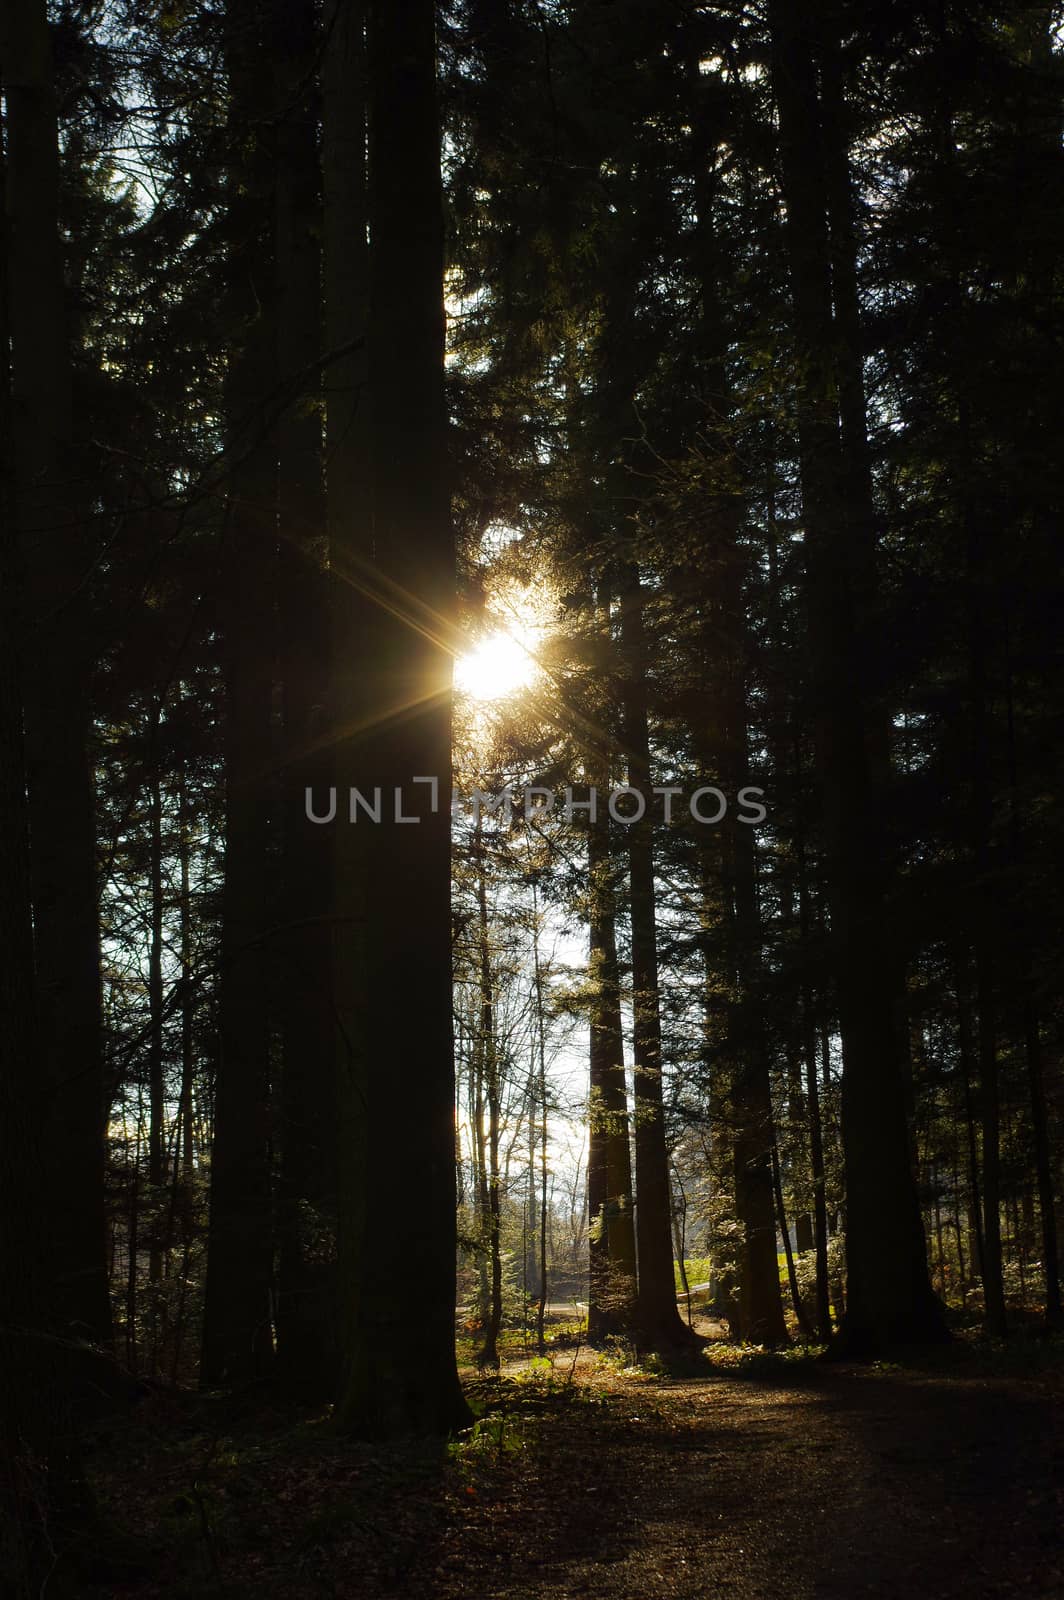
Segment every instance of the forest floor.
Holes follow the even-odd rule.
[[[98,1432],[88,1465],[101,1516],[114,1533],[90,1558],[80,1593],[98,1600],[269,1596],[273,1600],[409,1598],[413,1600],[653,1600],[778,1600],[856,1600],[864,1595],[904,1600],[1064,1599],[1064,1380],[1061,1353],[1030,1342],[1024,1353],[960,1346],[916,1367],[827,1365],[802,1356],[771,1357],[714,1344],[682,1372],[648,1371],[584,1351],[561,1350],[549,1363],[507,1362],[499,1379],[467,1377],[479,1421],[467,1438],[446,1448],[369,1446],[339,1439],[321,1412],[294,1414],[266,1391],[233,1399],[158,1393]]]

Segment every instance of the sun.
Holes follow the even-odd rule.
[[[529,644],[520,637],[519,630],[493,632],[481,637],[467,652],[456,658],[454,676],[455,688],[474,701],[484,703],[503,699],[531,686],[539,670]]]
[[[493,707],[526,691],[541,689],[549,676],[540,659],[546,649],[555,608],[551,588],[540,579],[526,584],[509,577],[493,583],[490,603],[480,616],[478,628],[468,636],[465,649],[457,655],[454,664],[454,684],[460,698],[486,712],[489,723],[498,719]]]

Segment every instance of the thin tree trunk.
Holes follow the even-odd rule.
[[[686,1264],[686,1223],[687,1203],[674,1168],[673,1175],[673,1186],[681,1188],[681,1200],[679,1205],[673,1208],[673,1226],[674,1246],[681,1290],[685,1301],[687,1325],[693,1329],[693,1317],[690,1285]]]
[[[182,774],[179,788],[178,843],[180,879],[180,907],[181,1027],[181,1075],[179,1109],[181,1129],[180,1165],[186,1192],[186,1211],[191,1199],[189,1193],[194,1171],[193,1102],[195,1065],[193,1046],[194,999],[192,985],[192,914],[190,900],[190,856],[189,819],[187,805],[186,780]]]
[[[642,593],[637,570],[629,566],[622,576],[621,627],[625,667],[625,723],[629,785],[642,799],[645,809],[642,818],[627,826],[632,950],[636,1211],[635,1215],[638,1270],[638,1334],[641,1343],[654,1350],[689,1344],[691,1332],[678,1313],[673,1260],[669,1166],[663,1091],[659,977],[655,899],[653,825],[646,677],[647,667]]]
[[[538,1078],[540,1113],[539,1139],[540,1145],[539,1277],[536,1322],[536,1349],[541,1357],[545,1352],[545,1321],[548,1290],[547,1234],[548,1228],[548,1101],[546,1059],[546,1029],[544,1013],[544,1000],[539,940],[539,918],[536,882],[532,878],[534,989],[536,1042],[538,1047]]]
[[[495,1015],[494,987],[491,961],[483,835],[479,818],[474,839],[475,869],[477,876],[479,1010],[477,1039],[488,1113],[487,1139],[482,1147],[482,1159],[486,1157],[482,1182],[482,1225],[488,1272],[487,1299],[482,1348],[477,1355],[477,1365],[483,1369],[499,1370],[498,1346],[502,1317],[501,1217],[499,1155],[500,1131],[500,1090]]]
[[[773,1187],[778,1224],[783,1243],[788,1282],[793,1308],[800,1332],[804,1339],[809,1340],[812,1334],[798,1284],[784,1201],[781,1170],[778,1149],[774,1142],[771,1155]]]
[[[1018,971],[1016,978],[1020,996],[1040,1216],[1046,1327],[1053,1332],[1064,1323],[1060,1291],[1059,1256],[1040,1029],[1032,971],[1031,942],[1021,908],[1015,914]],[[1024,830],[1020,804],[1018,743],[1015,714],[1013,672],[1009,628],[1006,624],[1005,676],[1006,686],[1010,856],[1014,869],[1022,869],[1024,858]],[[1035,33],[1036,46],[1047,37],[1042,33]],[[1045,12],[1039,20],[1045,22]]]
[[[932,1208],[933,1226],[936,1248],[939,1280],[938,1285],[938,1293],[944,1297],[946,1280],[946,1268],[943,1238],[943,1230],[939,1184],[939,1173],[937,1163],[931,1160],[928,1176],[932,1194]]]
[[[631,1158],[616,943],[613,875],[607,818],[596,813],[588,828],[588,855],[590,906],[590,974],[593,991],[590,1032],[588,1197],[590,1272],[588,1322],[588,1340],[592,1343],[631,1332],[636,1308],[636,1235],[633,1227]]]
[[[738,819],[733,807],[749,779],[745,653],[734,632],[742,627],[742,591],[737,550],[732,546],[725,554],[718,580],[720,595],[717,623],[726,642],[718,678],[723,729],[722,774],[730,807],[721,825],[728,926],[728,959],[736,994],[728,1019],[728,1049],[735,1134],[734,1156],[736,1207],[743,1234],[739,1284],[740,1337],[755,1343],[781,1344],[787,1341],[777,1260],[773,1161],[778,1160],[773,1121],[768,1045],[764,1029],[760,991],[763,975],[761,919],[758,898],[755,835],[752,827]]]
[[[136,1373],[138,1369],[138,1262],[140,1234],[140,1140],[139,1131],[130,1168],[131,1174],[127,1237],[128,1244],[125,1294],[126,1342],[126,1365],[131,1372]]]
[[[489,1218],[490,1212],[488,1139],[484,1037],[478,1016],[471,1024],[470,1077],[470,1104],[473,1141],[473,1186],[476,1198],[478,1306],[477,1317],[480,1328],[486,1328],[490,1318],[490,1271]]]
[[[523,1344],[527,1355],[529,1345],[529,1314],[532,1302],[532,1285],[535,1274],[535,1246],[538,1235],[537,1183],[536,1179],[538,1126],[536,1114],[536,1053],[535,1034],[533,1030],[530,1066],[527,1091],[528,1139],[526,1154],[528,1173],[527,1203],[523,1207],[522,1230],[522,1322]]]
[[[995,1001],[986,948],[981,942],[976,949],[976,982],[978,1017],[979,1104],[982,1153],[982,1189],[983,1195],[982,1262],[986,1330],[993,1336],[1003,1337],[1007,1331],[1002,1272],[1000,1165],[1000,1128]]]
[[[149,969],[148,995],[150,1027],[148,1045],[149,1111],[149,1149],[148,1176],[151,1208],[149,1264],[149,1283],[158,1285],[162,1275],[164,1241],[162,1235],[162,1189],[166,1180],[165,1146],[166,1128],[162,1014],[163,1010],[163,959],[162,793],[159,772],[159,734],[160,706],[153,709],[148,742],[149,780],[149,854],[150,904]],[[159,1314],[159,1299],[153,1295],[151,1313],[154,1327]]]
[[[718,772],[727,806],[715,829],[708,827],[702,849],[707,879],[718,866],[723,968],[728,995],[721,1067],[732,1134],[731,1155],[736,1211],[741,1230],[736,1328],[742,1340],[777,1345],[787,1341],[777,1261],[772,1165],[774,1143],[769,1056],[760,991],[763,978],[762,938],[757,879],[756,844],[753,829],[738,818],[737,797],[749,782],[746,673],[742,589],[736,504],[721,511],[726,532],[717,553],[714,595],[703,605],[701,657],[706,685],[706,722],[719,730],[716,749],[704,734],[698,740],[703,771]]]
[[[957,963],[955,971],[957,998],[958,1037],[966,1128],[971,1210],[971,1231],[974,1239],[976,1266],[980,1280],[984,1281],[984,1243],[981,1196],[974,1113],[971,1090],[972,1070],[972,1049],[970,1015],[967,1001],[962,992],[964,977],[961,964]]]
[[[271,265],[272,160],[263,138],[273,94],[267,53],[258,38],[259,16],[250,0],[231,0],[229,13],[230,127],[241,170],[232,174],[230,208],[233,237],[229,266],[234,341],[227,381],[230,469],[223,555],[226,716],[226,804],[219,1051],[211,1155],[210,1209],[201,1378],[206,1385],[249,1381],[262,1375],[272,1362],[272,1213],[269,1141],[271,986],[264,945],[270,907],[271,859],[273,630],[276,548],[276,459],[261,401],[274,385],[274,331]]]
[[[952,1197],[951,1214],[958,1265],[958,1279],[960,1288],[962,1309],[966,1306],[968,1289],[967,1276],[967,1265],[963,1242],[960,1213],[960,1194],[957,1168],[954,1172],[954,1187]]]
[[[825,1172],[816,1049],[816,1041],[811,992],[805,988],[802,997],[802,1007],[805,1030],[805,1078],[810,1140],[810,1157],[814,1202],[814,1239],[816,1278],[815,1291],[816,1329],[817,1337],[826,1340],[831,1337],[830,1298],[828,1264],[828,1232]]]
[[[1031,1107],[1041,1231],[1046,1323],[1051,1330],[1057,1329],[1062,1321],[1058,1247],[1042,1061],[1041,1040],[1038,1020],[1030,994],[1024,993],[1024,1022],[1025,1046]]]
[[[968,631],[968,682],[970,734],[971,849],[976,877],[975,894],[976,933],[973,943],[977,1013],[979,1103],[982,1156],[983,1224],[982,1268],[986,1330],[994,1337],[1005,1337],[1007,1326],[1002,1274],[1000,1203],[1000,1155],[997,999],[997,963],[991,941],[997,910],[991,876],[994,863],[991,740],[987,648],[989,617],[987,532],[971,495],[973,480],[970,414],[966,396],[960,395],[958,426],[963,477],[962,512],[966,544]]]
[[[817,1046],[818,1026],[813,987],[807,983],[801,988],[801,1019],[805,1090],[810,1142],[810,1169],[813,1192],[813,1245],[815,1252],[815,1325],[817,1337],[825,1341],[831,1338],[832,1331],[828,1252],[828,1222],[823,1124]],[[799,933],[803,943],[809,939],[813,928],[810,906],[806,841],[804,822],[799,820],[796,839],[798,910]],[[796,747],[794,755],[794,776],[796,781],[801,765],[800,750]]]
[[[541,1356],[545,1350],[545,1321],[549,1290],[548,1273],[548,1232],[549,1228],[548,1161],[548,1134],[546,1108],[546,1089],[545,1074],[541,1074],[541,1103],[544,1107],[541,1128],[540,1159],[540,1208],[539,1231],[539,1257],[540,1269],[536,1331],[537,1351]]]

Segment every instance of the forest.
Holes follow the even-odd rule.
[[[782,1597],[1064,1596],[1060,1489],[1064,874],[1061,514],[1064,510],[1064,7],[1027,0],[5,0],[0,28],[0,1459],[0,1593],[19,1597],[223,1596]]]

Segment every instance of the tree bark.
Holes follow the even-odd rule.
[[[401,9],[379,0],[369,6],[370,157],[370,285],[369,362],[372,444],[372,551],[363,575],[374,603],[361,656],[372,696],[372,722],[358,749],[363,786],[383,791],[382,821],[355,823],[373,843],[363,854],[366,921],[357,1085],[366,1110],[364,1210],[355,1259],[340,1266],[358,1274],[359,1301],[339,1420],[361,1434],[445,1434],[469,1419],[457,1376],[454,1346],[455,1260],[454,1084],[450,888],[451,675],[455,574],[443,385],[444,330],[442,208],[433,4],[416,0]],[[403,1174],[396,1183],[394,1137],[402,1131]],[[417,777],[437,780],[436,808],[430,783],[414,784]],[[417,1310],[410,1304],[410,1284],[417,1284]]]
[[[0,256],[0,1016],[0,1216],[0,1288],[5,1312],[0,1320],[0,1513],[5,1531],[5,1564],[17,1595],[37,1595],[48,1580],[54,1558],[49,1530],[48,1464],[57,1418],[49,1398],[54,1392],[46,1282],[40,1248],[40,1228],[49,1200],[41,1157],[45,1109],[34,1001],[34,968],[24,714],[25,631],[24,565],[19,547],[9,364],[9,267],[6,236]],[[1,55],[5,74],[10,68],[9,50]],[[5,83],[10,115],[11,87]],[[0,169],[5,190],[7,172]]]
[[[763,956],[754,829],[738,819],[737,797],[749,783],[748,724],[741,559],[731,527],[717,573],[717,594],[707,634],[716,633],[716,643],[707,637],[710,677],[716,698],[720,745],[717,762],[729,806],[721,823],[722,876],[729,986],[733,997],[728,1007],[726,1049],[734,1133],[734,1165],[736,1209],[742,1230],[739,1282],[739,1330],[742,1340],[775,1346],[787,1342],[777,1257],[773,1173],[775,1147],[769,1054],[762,1013]],[[733,511],[725,517],[726,525],[734,522]]]
[[[535,1024],[535,1043],[537,1055],[540,1120],[538,1128],[540,1173],[538,1233],[539,1266],[536,1320],[536,1349],[541,1357],[545,1352],[545,1323],[548,1288],[547,1242],[548,1238],[548,1092],[546,1060],[546,1028],[539,937],[539,913],[536,880],[532,877],[532,915]]]
[[[59,155],[50,43],[44,5],[28,0],[7,9],[3,65],[7,106],[6,196],[15,512],[26,584],[22,634],[25,734],[34,930],[37,1038],[45,1090],[42,1150],[50,1209],[46,1228],[49,1294],[56,1329],[106,1345],[111,1338],[104,1213],[104,1123],[95,821],[88,752],[91,651],[83,585],[92,565],[78,483],[59,209]]]
[[[718,286],[722,267],[714,121],[706,102],[696,50],[686,63],[695,99],[693,138],[696,209],[693,264],[701,283],[700,315],[696,337],[713,426],[722,428],[722,468],[706,507],[707,545],[713,567],[713,588],[702,593],[699,661],[706,697],[695,741],[703,773],[718,772],[728,804],[718,833],[708,831],[702,847],[707,884],[719,870],[719,909],[726,963],[727,1023],[719,1067],[732,1131],[731,1155],[736,1211],[741,1230],[737,1327],[742,1339],[775,1344],[787,1342],[777,1263],[772,1172],[773,1133],[769,1057],[757,990],[761,978],[760,915],[757,899],[755,839],[751,828],[736,821],[737,796],[748,780],[747,654],[739,541],[744,505],[744,474],[725,431],[735,412],[729,370],[729,335]]]
[[[258,14],[251,0],[231,0],[228,18],[230,129],[235,169],[231,177],[229,283],[233,338],[227,381],[229,479],[222,559],[222,590],[226,704],[225,721],[226,802],[219,1057],[215,1093],[201,1381],[207,1384],[246,1382],[263,1375],[272,1363],[272,1205],[269,1145],[272,988],[265,949],[271,905],[272,714],[276,535],[276,456],[262,404],[275,379],[272,261],[273,160],[263,135],[273,100],[269,58],[257,34]]]
[[[195,1067],[193,1033],[194,1011],[192,948],[192,915],[190,886],[191,846],[187,800],[187,778],[183,772],[179,780],[178,813],[178,841],[180,880],[180,896],[181,1044],[181,1073],[179,1111],[181,1137],[179,1160],[185,1195],[186,1244],[189,1195],[194,1173],[194,1139],[193,1135]]]
[[[1025,1051],[1027,1063],[1041,1229],[1046,1326],[1052,1331],[1059,1329],[1064,1318],[1061,1303],[1058,1244],[1042,1058],[1041,1040],[1038,1017],[1030,994],[1024,994]]]
[[[321,191],[317,147],[316,45],[315,8],[305,0],[285,0],[275,6],[273,44],[276,111],[275,232],[277,378],[286,402],[277,426],[279,554],[278,561],[279,670],[282,687],[282,906],[275,966],[280,1003],[282,1077],[279,1139],[277,1343],[278,1366],[288,1384],[325,1399],[334,1396],[338,1375],[336,1328],[336,1101],[331,969],[332,840],[328,829],[308,822],[305,790],[321,795],[332,782],[332,763],[325,714],[329,666],[329,616],[325,501],[320,407],[322,386]]]
[[[803,1024],[805,1029],[805,1078],[810,1137],[810,1159],[814,1201],[814,1242],[816,1273],[815,1299],[816,1315],[815,1331],[819,1339],[828,1340],[831,1335],[830,1296],[828,1266],[828,1231],[822,1126],[817,1068],[815,1021],[812,1016],[812,996],[806,988],[802,997]]]
[[[630,1137],[615,929],[615,898],[607,819],[597,814],[588,827],[590,918],[589,974],[593,991],[590,1025],[588,1200],[590,1277],[587,1339],[593,1344],[632,1332],[636,1309],[636,1239],[633,1224]]]
[[[801,1336],[808,1341],[812,1333],[799,1290],[783,1195],[782,1178],[778,1150],[774,1144],[771,1155],[772,1177],[777,1219],[783,1243],[787,1275],[792,1305]]]
[[[486,1192],[487,1205],[485,1221],[487,1238],[490,1285],[488,1312],[483,1345],[478,1357],[478,1366],[497,1370],[499,1365],[498,1346],[502,1317],[501,1207],[500,1172],[500,1075],[495,1020],[494,984],[491,961],[485,863],[482,856],[477,865],[478,941],[480,996],[479,1034],[488,1112]]]
[[[340,1367],[335,1394],[344,1395],[359,1337],[359,1263],[365,1206],[367,1120],[362,1081],[366,1070],[361,1026],[366,988],[367,901],[363,855],[373,841],[350,822],[344,803],[350,786],[365,783],[359,736],[372,711],[366,667],[370,610],[365,574],[372,555],[366,341],[369,294],[365,5],[359,0],[331,0],[325,11],[322,86],[323,281],[325,322],[326,478],[331,657],[325,709],[339,809],[332,833],[332,908],[331,988],[334,1028],[334,1091],[337,1110],[336,1161],[338,1286],[337,1327]]]
[[[832,947],[843,1045],[843,1136],[847,1194],[847,1310],[836,1348],[865,1356],[894,1344],[945,1337],[943,1318],[928,1278],[926,1245],[909,1158],[907,1126],[895,1026],[896,959],[884,929],[884,848],[877,783],[881,770],[870,725],[875,722],[868,631],[873,624],[872,516],[857,483],[854,424],[841,429],[838,396],[860,381],[860,353],[833,314],[832,241],[829,237],[826,167],[838,159],[839,132],[824,115],[818,57],[823,25],[819,7],[800,11],[777,0],[769,7],[773,39],[773,79],[780,120],[780,150],[798,356],[799,449],[805,533],[808,624],[819,718],[818,751],[829,881]],[[837,223],[833,249],[842,248]]]
[[[982,1155],[982,1269],[986,1331],[996,1337],[1004,1337],[1007,1329],[1002,1273],[1000,1156],[1000,1123],[995,1002],[987,952],[981,942],[976,951],[976,978],[978,1021],[978,1068],[980,1124]]]
[[[151,1210],[150,1227],[149,1280],[154,1286],[162,1279],[164,1243],[167,1249],[171,1242],[162,1238],[162,1190],[166,1180],[165,1160],[166,1138],[165,1081],[163,1054],[163,978],[162,965],[164,921],[162,855],[162,789],[159,771],[159,732],[161,709],[157,704],[152,711],[148,736],[149,843],[150,918],[148,995],[150,1027],[148,1044],[149,1110],[149,1151],[148,1174]],[[153,1322],[153,1353],[157,1347],[159,1304],[153,1299],[151,1310]]]
[[[625,665],[624,720],[629,785],[644,801],[644,815],[627,827],[632,943],[633,1027],[636,1207],[635,1214],[638,1273],[638,1341],[654,1350],[688,1346],[693,1335],[678,1312],[673,1257],[671,1202],[663,1089],[659,978],[655,900],[653,822],[647,696],[647,664],[642,592],[637,569],[629,564],[621,575],[621,636]]]

